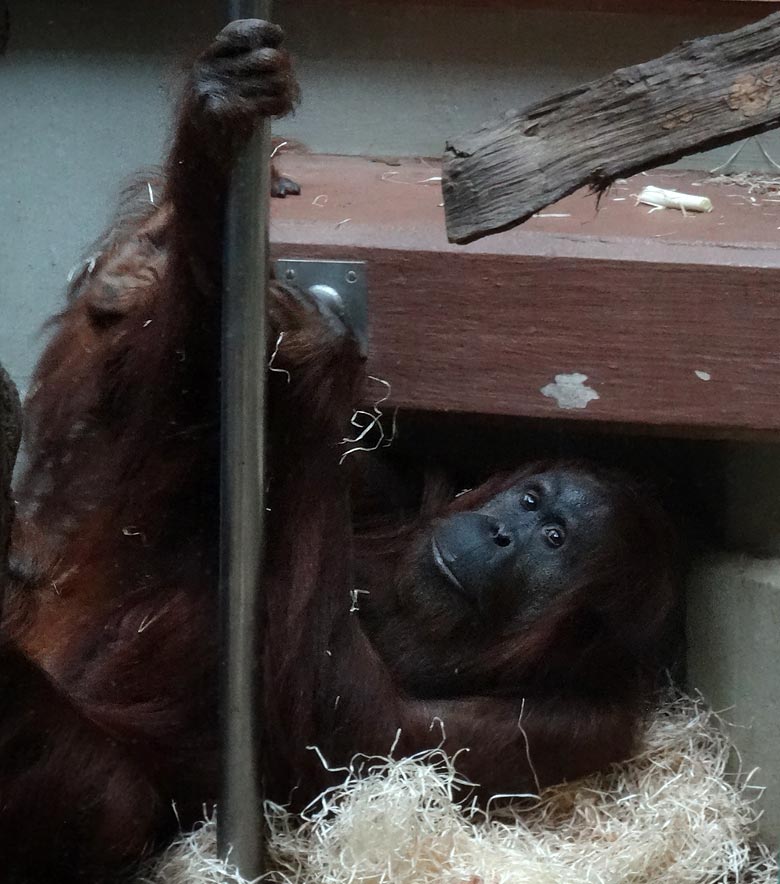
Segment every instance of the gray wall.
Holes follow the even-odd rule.
[[[202,14],[182,17],[183,25],[159,3],[99,3],[22,1],[11,3],[11,40],[8,53],[0,64],[0,357],[21,387],[25,386],[41,344],[40,325],[60,305],[68,271],[106,223],[120,181],[141,166],[157,162],[163,150],[170,97],[174,90],[176,62],[215,29],[215,17]],[[140,12],[111,12],[110,7]]]
[[[120,3],[68,0],[11,0],[12,31],[8,55],[0,61],[0,356],[23,388],[43,340],[38,333],[43,320],[59,306],[67,272],[106,222],[120,182],[142,166],[158,162],[164,147],[170,102],[180,61],[195,52],[217,30],[219,4],[148,0]],[[685,38],[730,27],[733,22],[702,18],[563,13],[505,8],[465,8],[389,3],[303,2],[277,2],[277,17],[286,27],[297,61],[305,101],[294,119],[279,126],[282,132],[324,152],[439,155],[446,136],[477,124],[499,112],[624,65],[662,54]]]

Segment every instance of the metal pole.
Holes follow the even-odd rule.
[[[262,694],[259,640],[262,628],[263,610],[259,593],[264,550],[265,482],[266,328],[265,302],[268,277],[268,205],[270,190],[270,125],[266,119],[236,161],[231,181],[225,228],[222,324],[222,403],[220,573],[222,658],[221,713],[222,790],[218,807],[218,847],[220,856],[229,859],[246,879],[257,878],[264,870],[263,786],[260,765],[260,726],[262,715],[257,703]],[[270,3],[258,0],[229,0],[228,18],[270,18]]]

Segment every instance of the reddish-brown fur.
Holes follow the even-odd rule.
[[[275,29],[250,22],[223,34],[195,68],[180,113],[159,206],[132,202],[98,247],[96,262],[76,279],[39,366],[27,405],[28,468],[20,488],[12,583],[6,592],[0,660],[0,859],[3,881],[99,881],[146,854],[176,828],[176,813],[188,825],[217,794],[215,722],[218,393],[221,222],[230,160],[259,115],[284,113],[296,89]],[[672,598],[661,554],[663,529],[654,511],[613,482],[615,506],[643,535],[624,565],[607,572],[594,562],[587,586],[572,587],[542,618],[495,637],[493,643],[453,649],[484,690],[442,697],[414,694],[414,668],[428,653],[399,616],[397,660],[380,654],[351,603],[350,589],[369,589],[366,601],[392,617],[395,580],[414,578],[405,554],[433,515],[476,507],[519,477],[501,477],[453,503],[433,493],[418,521],[353,536],[348,489],[338,447],[360,387],[361,359],[347,330],[307,299],[275,284],[271,294],[271,342],[284,333],[274,365],[291,373],[271,372],[271,476],[267,573],[262,588],[269,609],[263,651],[269,789],[272,799],[300,805],[333,781],[309,747],[316,744],[331,763],[345,763],[354,752],[387,753],[400,728],[399,753],[439,745],[443,720],[447,750],[469,747],[458,763],[486,794],[521,791],[602,767],[629,752],[645,696],[645,669]],[[603,631],[584,640],[578,619],[584,591],[604,591]],[[429,635],[434,644],[451,627],[448,612],[430,612]],[[237,84],[241,76],[256,78],[246,95]],[[243,71],[241,47],[254,52]]]

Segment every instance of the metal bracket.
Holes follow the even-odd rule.
[[[343,312],[363,352],[367,351],[368,329],[366,263],[361,261],[322,260],[318,259],[279,259],[273,262],[274,277],[281,282],[290,283],[322,300],[331,301],[338,312]]]

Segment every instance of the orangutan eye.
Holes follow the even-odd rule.
[[[525,491],[522,496],[522,504],[524,508],[529,511],[537,510],[539,503],[539,496],[535,492],[529,491]]]
[[[565,532],[560,527],[553,525],[547,525],[542,530],[547,544],[554,548],[558,548],[562,546],[565,540]]]

